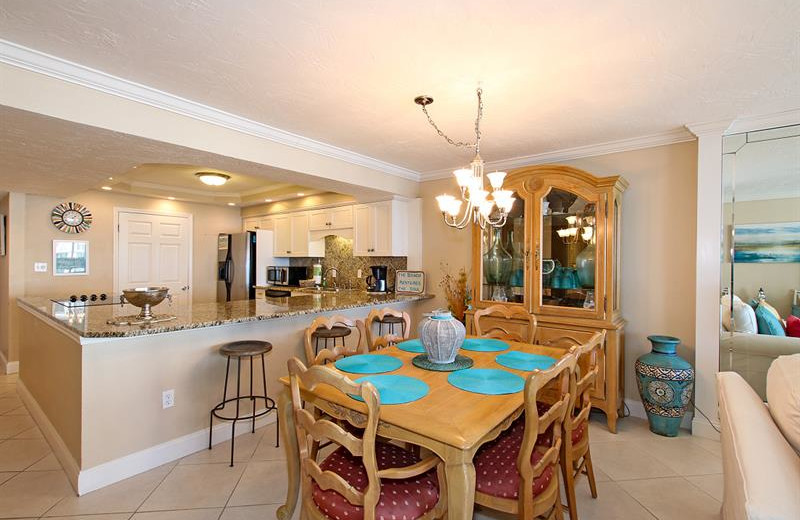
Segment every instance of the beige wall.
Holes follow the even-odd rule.
[[[600,176],[620,174],[629,181],[630,186],[623,196],[622,249],[622,315],[626,319],[625,378],[626,397],[639,400],[633,369],[635,358],[651,349],[645,337],[651,334],[668,334],[678,336],[683,342],[680,353],[692,361],[694,356],[695,236],[696,208],[696,163],[697,151],[695,141],[678,144],[575,160],[564,163]],[[458,231],[444,226],[433,197],[444,192],[455,193],[456,183],[450,179],[422,183],[421,195],[423,199],[423,266],[428,276],[430,290],[439,295],[440,262],[447,261],[454,270],[463,265],[470,266],[471,234],[468,230]],[[438,298],[431,305],[444,303]]]
[[[791,312],[792,291],[796,289],[800,290],[800,266],[796,263],[736,263],[734,270],[734,293],[747,302],[757,296],[759,288],[764,288],[768,301],[778,310],[783,318]],[[800,198],[741,201],[735,202],[735,218],[737,224],[747,224],[789,222],[800,222]],[[726,236],[729,236],[731,219],[730,202],[723,206],[723,214]],[[723,287],[730,287],[730,263],[726,261],[723,265]],[[729,260],[730,253],[726,253],[726,260]]]
[[[6,215],[6,256],[0,257],[0,370],[3,370],[2,361],[11,362],[19,361],[19,350],[18,346],[19,328],[18,312],[15,301],[17,297],[22,295],[24,290],[24,272],[25,230],[25,194],[11,192],[4,195],[0,201],[0,214]]]
[[[192,284],[194,301],[213,301],[216,297],[216,281],[215,272],[217,235],[221,232],[236,232],[241,230],[240,209],[180,202],[95,191],[89,191],[67,199],[86,205],[93,214],[92,228],[74,238],[90,241],[90,273],[86,276],[55,277],[52,273],[52,239],[68,239],[73,237],[57,230],[50,221],[50,214],[53,207],[64,200],[55,198],[29,195],[27,199],[25,275],[25,294],[31,296],[67,296],[71,294],[111,292],[113,285],[113,212],[115,207],[189,213],[193,214],[193,267]],[[33,262],[48,262],[48,273],[33,273]]]

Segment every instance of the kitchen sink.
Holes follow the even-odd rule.
[[[332,288],[310,287],[301,288],[296,291],[298,292],[311,294],[334,293],[340,292],[338,288]]]

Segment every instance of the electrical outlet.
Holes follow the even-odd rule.
[[[35,262],[34,265],[34,272],[43,273],[43,272],[47,272],[48,268],[48,264],[45,262]]]
[[[162,409],[166,409],[175,406],[175,389],[170,389],[162,392]]]

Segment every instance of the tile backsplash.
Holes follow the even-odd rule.
[[[324,271],[334,266],[338,272],[336,283],[338,287],[364,289],[366,285],[365,279],[371,272],[369,268],[373,265],[386,265],[388,269],[388,284],[390,288],[394,286],[395,271],[407,269],[407,257],[357,257],[353,255],[353,239],[330,235],[325,237],[325,258],[290,258],[290,266],[304,266],[309,267],[316,263],[321,263]],[[357,279],[357,272],[360,268],[363,277]]]

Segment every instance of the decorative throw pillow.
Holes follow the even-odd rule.
[[[768,371],[766,384],[769,412],[786,439],[800,456],[800,376],[800,354],[785,356],[780,356],[772,362]]]
[[[741,299],[734,295],[733,298],[733,325],[735,328],[735,332],[741,332],[754,334],[758,334],[758,327],[755,312],[752,307],[744,303]],[[727,295],[722,297],[721,301],[723,309],[722,312],[722,319],[723,327],[730,332],[731,324],[730,297]]]
[[[791,337],[800,338],[800,318],[793,315],[788,315],[786,323],[786,335]]]
[[[786,336],[786,333],[779,319],[763,305],[759,304],[755,311],[756,318],[758,326],[758,333],[762,334],[778,336]]]
[[[765,300],[762,300],[759,304],[759,306],[761,306],[765,307],[765,310],[769,311],[779,322],[783,322],[780,315],[776,308],[770,304]]]

